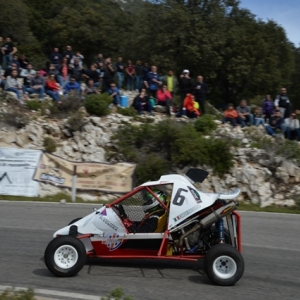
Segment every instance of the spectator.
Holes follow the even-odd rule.
[[[67,58],[67,62],[69,65],[74,55],[73,50],[72,52],[72,48],[69,44],[67,47],[66,45],[66,51],[64,51],[63,56],[63,58]]]
[[[224,125],[226,122],[230,122],[230,124],[234,127],[238,126],[237,125],[238,119],[238,114],[234,107],[232,103],[229,103],[226,110],[225,110],[223,115],[222,122]]]
[[[262,108],[263,114],[265,118],[265,122],[269,121],[274,112],[274,104],[272,100],[270,95],[266,95],[266,97],[263,101],[263,105]]]
[[[59,104],[61,104],[60,100],[59,95],[60,86],[58,82],[56,81],[55,76],[54,74],[50,74],[47,79],[46,82],[46,94],[48,95]]]
[[[59,72],[56,68],[54,64],[50,63],[52,64],[49,64],[49,68],[47,72],[48,75],[55,75],[55,79],[58,83],[60,79]]]
[[[64,94],[67,95],[68,95],[70,91],[73,91],[76,96],[79,96],[81,92],[80,85],[77,81],[76,83],[76,79],[77,78],[73,77],[69,80],[71,81],[67,83],[64,88]]]
[[[70,64],[74,65],[75,63],[76,58],[78,61],[79,66],[82,67],[83,63],[84,56],[82,55],[81,54],[78,50],[75,55],[74,55],[70,61]]]
[[[4,77],[7,78],[8,76],[12,76],[11,75],[12,70],[17,70],[18,74],[18,78],[20,76],[20,72],[15,63],[12,63],[10,68],[7,69],[4,73]]]
[[[162,83],[163,82],[159,81],[159,77],[157,73],[157,67],[152,65],[151,70],[146,76],[146,81],[145,79],[144,83],[146,87],[149,91],[151,96],[156,98],[156,94],[159,87]]]
[[[44,100],[45,86],[45,78],[42,76],[40,71],[36,71],[36,72],[35,76],[31,79],[30,87],[25,90],[30,94],[39,94],[39,100],[42,101]]]
[[[104,61],[103,54],[99,53],[97,57],[96,62],[97,64],[102,63],[104,64]]]
[[[83,77],[87,78],[86,79],[86,83],[88,83],[89,79],[92,79],[94,83],[94,86],[99,87],[99,81],[100,75],[98,71],[97,73],[96,66],[93,64],[92,63],[89,70],[84,70],[82,71]]]
[[[27,69],[22,69],[21,74],[20,72],[20,76],[24,79],[24,86],[25,84],[26,88],[29,88],[31,85],[31,81],[34,77],[36,75],[36,71],[34,70],[33,69],[31,64],[28,64],[27,67]]]
[[[10,37],[7,37],[5,42],[1,49],[3,56],[3,63],[2,68],[6,70],[9,66],[10,68],[13,59],[13,55],[17,52],[17,48],[14,46],[13,42],[12,42]]]
[[[17,98],[22,105],[23,103],[23,101],[21,99],[21,92],[22,90],[24,96],[25,94],[25,87],[21,85],[18,79],[18,74],[17,70],[12,70],[11,75],[6,78],[6,82],[5,83],[6,87],[6,91],[14,92],[17,96]]]
[[[143,81],[146,81],[147,79],[147,75],[150,71],[149,65],[146,61],[143,66]]]
[[[142,88],[140,93],[135,97],[132,105],[138,112],[139,116],[140,115],[145,112],[148,112],[151,116],[152,114],[152,109],[153,109],[148,96],[146,92],[146,89]]]
[[[270,123],[265,126],[267,133],[272,136],[275,136],[275,130],[281,130],[284,134],[287,126],[284,124],[284,120],[281,116],[281,114],[280,110],[275,110],[275,113],[273,117],[271,117],[270,122]]]
[[[256,107],[254,111],[254,122],[255,126],[259,126],[260,124],[264,126],[265,125],[265,121],[262,114],[261,115],[261,111],[260,108]]]
[[[137,60],[137,62],[135,68],[135,72],[136,78],[135,76],[136,82],[136,90],[139,91],[141,90],[142,86],[143,76],[144,68],[142,64],[142,61],[141,60]]]
[[[99,93],[98,89],[94,86],[94,82],[93,79],[89,79],[85,90],[84,89],[84,94],[87,95],[93,94],[97,94]]]
[[[181,96],[181,102],[182,104],[187,95],[188,94],[193,92],[193,82],[189,75],[189,70],[185,69],[181,75],[180,76],[179,81],[179,85]]]
[[[4,37],[0,36],[0,76],[2,76],[2,71],[3,55],[2,49],[3,45],[3,38]],[[1,78],[0,81],[1,83]]]
[[[171,93],[172,97],[173,98],[177,90],[178,82],[178,81],[172,70],[171,69],[167,72],[169,73],[163,77],[163,84],[167,86],[168,91]]]
[[[130,91],[134,90],[134,80],[135,68],[132,64],[132,61],[130,60],[128,60],[128,63],[126,69],[126,76],[127,90]]]
[[[21,55],[21,57],[19,59],[19,63],[21,68],[23,69],[27,69],[27,65],[29,64],[29,60],[27,59],[25,55]]]
[[[13,58],[12,63],[16,64],[17,65],[17,69],[20,71],[21,71],[21,67],[19,62],[18,57],[17,55],[13,55]]]
[[[196,107],[196,103],[194,95],[190,94],[187,94],[185,99],[184,99],[182,111],[182,115],[186,117],[192,118],[196,118],[200,116],[200,112],[199,111]]]
[[[68,58],[66,57],[65,56],[62,60],[62,61],[59,68],[59,74],[60,78],[59,79],[59,83],[62,88],[66,87],[65,86],[69,81],[69,69]]]
[[[162,85],[162,86],[157,92],[157,104],[162,106],[166,106],[167,110],[167,114],[171,115],[172,113],[172,96],[170,92],[168,90],[166,85]]]
[[[284,118],[284,123],[286,126],[285,130],[285,134],[287,139],[291,139],[295,136],[297,139],[297,141],[300,141],[300,130],[299,121],[296,117],[296,113],[295,112],[291,112],[290,117],[285,119]]]
[[[281,114],[282,117],[283,115],[283,118],[288,118],[290,114],[292,107],[289,99],[287,95],[287,89],[285,88],[281,88],[281,94],[277,96],[274,102],[275,108],[280,110]]]
[[[69,66],[69,74],[73,77],[74,77],[76,81],[80,84],[82,79],[82,67],[78,58],[74,58],[76,59],[73,59],[73,64],[72,62]]]
[[[205,99],[208,92],[208,88],[206,83],[203,82],[203,76],[199,75],[197,78],[197,82],[195,86],[195,97],[197,102],[199,103],[201,111],[201,115],[205,114]]]
[[[59,53],[59,49],[58,48],[54,48],[53,52],[50,54],[49,58],[50,62],[54,65],[57,70],[59,69],[59,65],[62,59],[62,55]]]
[[[107,91],[113,100],[112,103],[117,106],[120,106],[121,101],[120,97],[120,93],[118,88],[117,88],[115,83],[111,83],[110,86],[110,87]]]
[[[248,122],[250,125],[250,126],[254,124],[253,121],[253,116],[251,113],[250,107],[248,106],[247,105],[247,101],[245,100],[241,100],[240,104],[236,109],[239,115],[239,122],[243,128],[244,127],[245,127]]]
[[[113,67],[113,65],[111,61],[111,58],[107,58],[105,61],[104,66],[104,70],[102,86],[102,91],[107,91],[112,83],[114,83],[114,79],[115,71]]]
[[[123,58],[120,56],[119,55],[117,62],[115,66],[117,76],[118,84],[118,88],[121,89],[122,89],[124,80],[124,75],[125,67],[123,62]]]

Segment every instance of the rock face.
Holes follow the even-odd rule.
[[[271,149],[275,140],[266,136],[264,127],[238,128],[234,130],[228,125],[223,126],[217,122],[218,128],[213,134],[215,138],[227,139],[231,145],[231,151],[234,155],[234,167],[222,178],[212,175],[212,171],[206,166],[197,166],[210,171],[210,175],[198,188],[205,192],[211,192],[226,191],[238,186],[242,190],[238,200],[242,201],[247,200],[262,206],[267,206],[272,204],[290,206],[295,204],[294,200],[300,195],[300,168],[295,162],[287,160],[270,152],[255,148],[253,144],[254,138],[269,139]],[[0,132],[0,145],[7,147],[17,147],[31,149],[43,149],[43,141],[45,137],[50,137],[56,140],[58,146],[55,154],[68,160],[90,162],[106,162],[106,150],[111,147],[116,147],[110,137],[117,131],[119,126],[125,123],[142,124],[131,117],[113,113],[105,117],[86,116],[80,131],[73,131],[66,119],[59,121],[50,120],[44,117],[37,118],[37,120],[32,121],[24,128],[12,132],[8,132],[2,128]],[[61,189],[47,184],[40,184],[40,195],[44,196],[58,193]],[[110,200],[113,196],[101,193],[94,195],[84,193],[86,200],[106,199]],[[168,117],[164,114],[156,114],[155,117],[150,117],[155,124]],[[182,170],[173,170],[180,174],[185,173],[189,167]],[[181,122],[190,122],[185,119],[176,119]]]

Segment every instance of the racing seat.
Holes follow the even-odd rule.
[[[161,233],[165,232],[168,220],[168,217],[169,213],[166,209],[163,215],[159,217],[158,221],[157,230],[156,228],[155,233]],[[169,209],[170,199],[171,201],[171,196],[168,196],[167,198],[166,205]]]

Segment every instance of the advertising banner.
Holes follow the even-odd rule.
[[[9,148],[0,148],[0,195],[4,195],[23,196],[31,197],[38,196],[39,190],[39,183],[33,180],[33,177],[41,155],[43,151],[37,150],[32,150]]]
[[[75,166],[77,178],[76,185],[77,189],[109,192],[118,193],[126,193],[132,190],[132,178],[135,168],[135,164],[125,163],[118,163],[113,165],[102,163],[88,163],[72,162],[53,155],[44,153],[41,158],[34,177],[34,180],[51,183],[59,187],[65,187],[72,188],[72,179]]]

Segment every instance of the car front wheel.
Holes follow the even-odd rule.
[[[71,236],[59,236],[61,237],[54,238],[48,245],[45,251],[44,257],[47,268],[55,275],[61,277],[68,277],[76,275],[83,267],[85,263],[86,259],[86,252],[85,248],[83,244],[80,240],[75,237]]]

